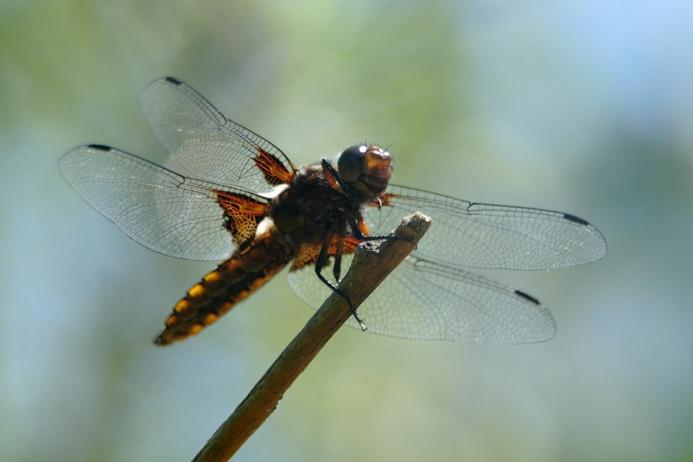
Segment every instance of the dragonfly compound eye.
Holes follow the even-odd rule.
[[[348,183],[352,183],[358,180],[361,176],[363,169],[363,165],[367,146],[363,145],[353,145],[343,151],[338,160],[338,172],[341,179]]]

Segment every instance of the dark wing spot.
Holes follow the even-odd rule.
[[[528,301],[536,305],[540,305],[540,304],[539,300],[528,294],[519,290],[514,290],[515,294]]]
[[[589,223],[583,219],[578,217],[571,214],[564,213],[563,217],[567,220],[578,224],[587,226]]]
[[[173,77],[168,76],[168,77],[165,78],[166,81],[175,85],[181,85],[182,83],[181,81]]]
[[[91,144],[87,146],[92,149],[106,152],[111,151],[111,147],[109,146],[97,144]]]

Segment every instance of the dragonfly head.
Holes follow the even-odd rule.
[[[384,192],[391,177],[393,168],[391,154],[377,145],[370,145],[361,144],[351,146],[344,150],[339,157],[337,163],[337,170],[341,180],[369,199],[374,199]]]

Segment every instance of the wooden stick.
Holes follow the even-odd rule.
[[[222,424],[196,456],[193,462],[227,461],[272,413],[288,388],[351,314],[348,304],[339,294],[333,293],[322,305],[299,333],[284,350],[226,421]],[[357,308],[366,298],[385,278],[415,247],[430,225],[430,218],[418,212],[405,218],[393,233],[400,238],[378,242],[370,241],[360,245],[347,274],[338,286],[351,300]]]

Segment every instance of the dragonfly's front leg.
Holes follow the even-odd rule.
[[[358,240],[364,242],[364,241],[387,240],[391,240],[402,239],[393,234],[382,236],[368,236],[368,228],[362,217],[357,220],[356,218],[350,218],[349,223],[352,233]]]

